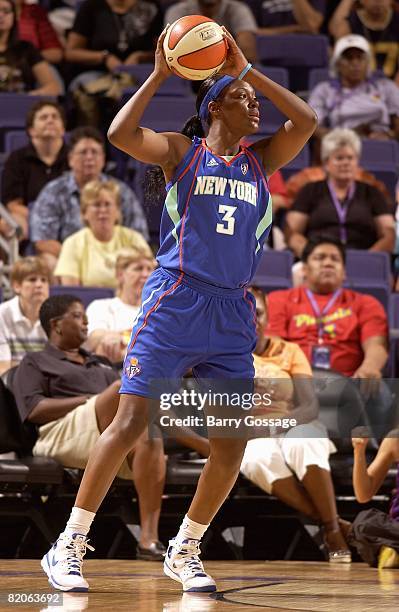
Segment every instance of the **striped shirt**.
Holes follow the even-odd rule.
[[[42,350],[47,342],[47,337],[41,325],[39,319],[33,323],[27,318],[23,314],[20,308],[19,297],[15,297],[1,304],[0,305],[0,361],[11,361],[20,362],[27,352]]]

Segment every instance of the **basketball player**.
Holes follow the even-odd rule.
[[[67,591],[89,589],[82,573],[82,561],[86,550],[90,525],[121,464],[147,425],[151,379],[180,378],[191,367],[196,377],[211,379],[253,379],[254,373],[252,354],[256,341],[254,299],[246,290],[262,253],[262,247],[271,227],[271,201],[266,177],[295,157],[316,129],[317,118],[313,110],[301,99],[252,68],[228,32],[224,31],[229,48],[223,74],[208,78],[200,88],[197,99],[197,115],[185,125],[188,133],[206,134],[205,138],[191,138],[179,133],[157,133],[140,125],[142,114],[161,84],[170,74],[162,50],[166,28],[158,40],[153,73],[119,112],[109,127],[110,142],[139,161],[161,166],[167,185],[167,194],[161,223],[160,248],[157,257],[160,267],[151,275],[143,289],[141,309],[135,321],[124,364],[118,412],[110,426],[104,431],[90,456],[71,515],[64,531],[41,562],[53,587]],[[231,489],[237,477],[246,443],[245,439],[213,437],[210,441],[210,456],[204,468],[193,500],[176,537],[169,544],[164,567],[166,574],[181,583],[184,591],[215,591],[215,581],[206,574],[199,558],[201,538]],[[261,139],[248,148],[239,147],[241,138],[257,133],[259,123],[259,106],[255,89],[271,100],[288,119],[271,138]]]

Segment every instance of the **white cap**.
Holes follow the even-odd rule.
[[[341,57],[343,53],[347,50],[351,48],[355,48],[361,50],[367,55],[370,61],[372,53],[369,43],[366,38],[360,35],[354,34],[349,34],[351,35],[344,36],[338,39],[334,47],[333,53],[330,66],[331,70],[335,72],[336,63]]]

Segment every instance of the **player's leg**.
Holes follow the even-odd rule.
[[[247,442],[247,432],[242,430],[237,431],[231,426],[226,428],[223,434],[214,433],[210,435],[210,454],[202,472],[193,500],[176,537],[170,541],[164,564],[164,570],[167,575],[182,584],[184,591],[213,591],[217,589],[214,580],[205,572],[199,557],[200,551],[200,541],[213,518],[227,497],[237,478]],[[241,292],[240,298],[219,296],[213,300],[212,307],[206,309],[206,315],[211,321],[209,336],[211,340],[208,360],[193,368],[195,375],[203,380],[200,388],[207,389],[211,378],[212,394],[226,393],[229,398],[234,395],[252,392],[254,372],[252,353],[256,343],[253,299],[248,300]],[[231,408],[237,404],[227,402],[227,406],[212,407],[213,416],[232,418],[242,417],[247,413],[239,407]]]
[[[101,435],[92,450],[81,482],[75,504],[65,529],[49,552],[42,559],[42,566],[47,575],[53,587],[66,591],[88,591],[88,585],[82,574],[82,564],[88,541],[87,534],[97,511],[124,460],[144,431],[147,424],[148,410],[148,403],[146,398],[132,395],[121,395],[118,410],[113,421]]]
[[[216,585],[213,579],[205,572],[199,556],[200,552],[200,541],[209,525],[231,490],[238,476],[246,443],[246,439],[216,438],[209,439],[210,447],[210,454],[199,479],[196,492],[186,516],[176,537],[170,541],[164,565],[164,571],[171,578],[182,583],[184,592],[210,592],[216,590]]]

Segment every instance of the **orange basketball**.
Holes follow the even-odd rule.
[[[193,80],[204,80],[222,67],[227,55],[227,44],[224,38],[222,29],[215,21],[200,15],[183,16],[177,20],[169,27],[164,40],[164,51],[167,64],[172,71],[183,78]]]

